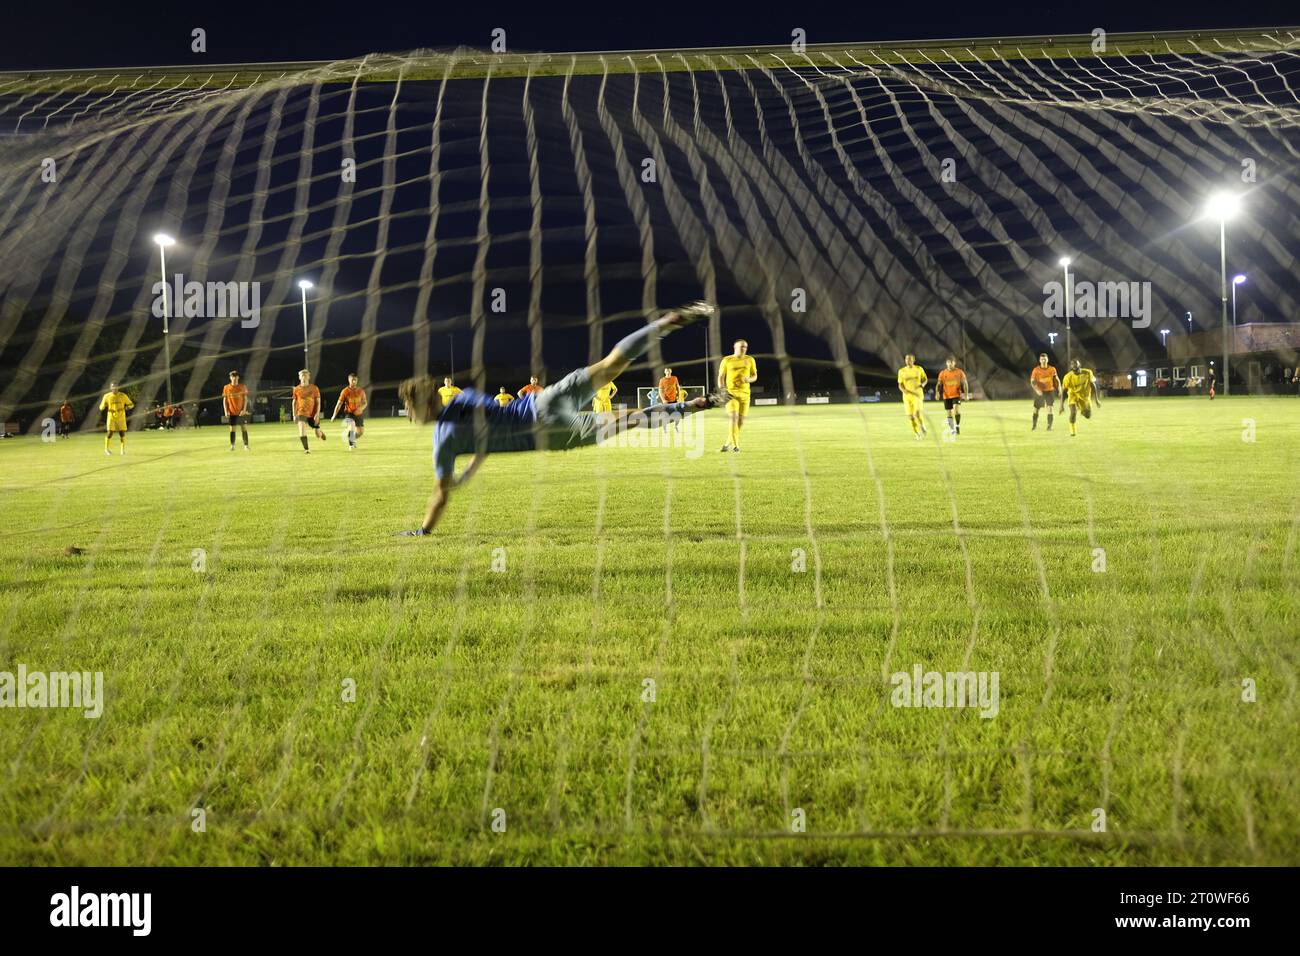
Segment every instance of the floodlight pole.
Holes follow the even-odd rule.
[[[1228,298],[1226,268],[1226,216],[1220,218],[1221,274],[1221,306],[1222,310],[1221,319],[1222,330],[1223,394],[1228,397],[1230,390],[1229,346],[1228,311]],[[1235,325],[1235,285],[1234,287],[1234,327]]]
[[[304,334],[304,369],[310,369],[308,346],[308,320],[306,294],[307,290],[307,286],[300,283],[302,315]]]
[[[1072,313],[1072,302],[1069,261],[1068,259],[1062,262],[1065,278],[1065,304],[1067,363],[1067,368],[1072,365],[1071,317]]]
[[[169,333],[169,302],[167,276],[165,262],[165,246],[164,242],[159,242],[161,272],[163,287],[163,299],[164,347],[165,357],[167,402],[169,406],[173,404],[172,380],[170,358]]]

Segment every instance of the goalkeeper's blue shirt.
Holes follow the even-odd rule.
[[[503,452],[533,450],[536,446],[535,429],[537,418],[535,403],[536,392],[520,397],[504,406],[499,405],[494,397],[471,388],[463,390],[444,407],[438,416],[434,430],[433,445],[433,462],[436,476],[440,479],[453,475],[456,456],[481,452]]]

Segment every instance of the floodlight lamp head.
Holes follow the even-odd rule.
[[[1232,219],[1240,210],[1240,198],[1235,194],[1226,191],[1213,194],[1209,199],[1206,206],[1206,213],[1209,218],[1224,221]]]

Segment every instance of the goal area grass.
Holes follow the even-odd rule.
[[[2,441],[5,561],[0,562],[0,672],[103,672],[103,715],[47,706],[0,709],[0,861],[6,864],[803,863],[924,864],[1297,864],[1300,841],[1296,676],[1300,598],[1300,401],[1264,398],[1111,399],[1071,437],[1063,416],[1031,433],[1029,401],[968,403],[957,440],[944,440],[942,407],[927,402],[931,435],[915,441],[899,404],[754,409],[737,454],[721,453],[726,415],[713,411],[679,443],[491,456],[430,538],[392,537],[419,523],[432,482],[430,431],[399,419],[373,419],[353,454],[333,424],[304,456],[293,425],[253,425],[250,452],[230,451],[225,427],[129,434],[126,456],[105,457],[99,432],[48,443],[35,436]],[[996,676],[996,698],[981,706],[899,705],[899,686],[932,673]]]

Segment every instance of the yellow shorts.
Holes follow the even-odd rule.
[[[750,396],[738,396],[733,394],[726,406],[728,411],[743,416],[748,414],[750,403]]]
[[[1091,396],[1078,396],[1070,395],[1067,400],[1070,405],[1076,407],[1081,411],[1091,411]]]
[[[608,400],[603,401],[599,399],[593,399],[592,406],[594,412],[601,413],[612,413],[612,401]]]
[[[906,414],[911,417],[920,413],[921,411],[923,399],[920,397],[905,393],[903,396]]]
[[[106,428],[107,432],[125,432],[127,429],[127,424],[125,416],[108,416]]]

